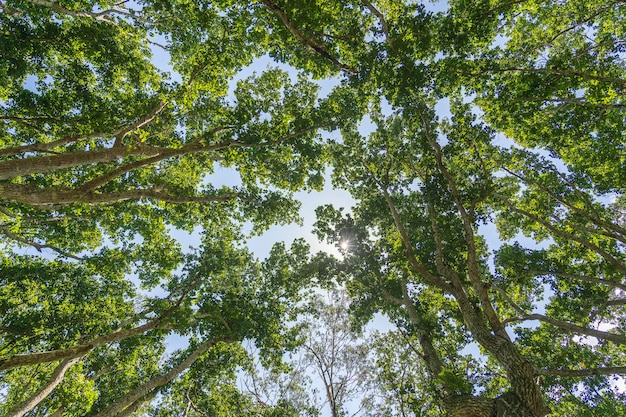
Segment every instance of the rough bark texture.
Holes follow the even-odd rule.
[[[455,294],[458,303],[466,323],[477,341],[495,357],[505,370],[513,392],[531,413],[530,416],[542,417],[549,413],[549,409],[545,404],[538,386],[535,382],[535,369],[519,352],[511,341],[492,334],[484,323],[481,317],[471,304],[469,300],[461,294]]]
[[[457,395],[448,397],[443,400],[444,408],[454,417],[534,417],[533,412],[527,408],[525,404],[513,392],[508,392],[495,399],[468,395]]]
[[[151,148],[147,146],[143,146],[139,148],[129,149],[125,147],[100,149],[90,151],[70,152],[56,155],[12,160],[0,162],[0,180],[4,180],[17,177],[34,174],[42,174],[82,165],[98,163],[110,161],[129,156],[153,156],[158,154],[162,151],[157,148]]]
[[[90,351],[93,347],[89,345],[81,345],[79,346],[65,349],[43,352],[28,354],[16,354],[0,361],[0,371],[4,371],[23,366],[27,366],[52,362],[65,359],[78,358],[83,356]]]
[[[32,206],[66,205],[75,203],[86,204],[110,204],[122,201],[132,200],[151,199],[174,203],[198,202],[205,203],[229,200],[237,196],[234,194],[228,194],[209,196],[174,195],[161,188],[134,189],[108,193],[101,193],[93,191],[85,192],[80,190],[61,187],[47,188],[39,188],[28,185],[23,185],[4,183],[0,183],[0,196],[5,199]]]
[[[450,415],[454,417],[493,417],[495,414],[495,400],[490,398],[478,397],[467,395],[456,395],[445,398],[443,401],[444,406]]]
[[[507,392],[495,400],[495,417],[533,417],[534,415],[518,397],[513,392]]]

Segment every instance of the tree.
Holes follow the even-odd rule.
[[[624,399],[610,378],[623,375],[625,240],[623,216],[624,166],[624,4],[613,1],[449,1],[439,12],[414,1],[319,0],[89,2],[8,0],[0,2],[0,119],[0,232],[4,235],[2,312],[3,413],[45,415],[200,413],[194,407],[234,407],[257,413],[255,400],[231,388],[242,339],[255,339],[276,363],[291,334],[281,322],[304,286],[337,281],[351,292],[356,319],[363,324],[379,311],[387,315],[415,346],[427,372],[425,388],[411,397],[429,399],[425,414],[440,408],[452,416],[556,415],[605,413],[624,414]],[[278,248],[266,263],[259,263],[239,245],[241,224],[250,221],[256,231],[297,218],[293,191],[319,189],[326,166],[332,165],[334,184],[349,190],[357,202],[350,215],[328,206],[319,209],[318,234],[344,247],[341,259]],[[186,259],[170,229],[203,230],[203,249]],[[236,74],[262,55],[289,66],[297,76],[275,69],[241,80]],[[220,167],[232,167],[241,179],[242,187],[218,187],[207,178]],[[164,361],[164,340],[173,333],[189,341]],[[140,295],[129,283],[135,274],[145,289],[164,288],[164,297]],[[169,53],[172,73],[153,61],[151,48]],[[333,80],[332,92],[319,100],[314,79]],[[12,253],[15,247],[34,247],[54,259]],[[218,380],[201,372],[198,364],[220,368]],[[341,130],[341,140],[322,141],[321,132]],[[220,387],[230,394],[220,403],[211,402]],[[192,377],[206,381],[206,390],[194,390]],[[89,319],[80,324],[72,313],[73,305]]]
[[[359,336],[358,332],[354,330],[348,313],[348,301],[345,294],[338,290],[329,291],[327,300],[314,296],[308,303],[305,316],[300,319],[298,324],[303,326],[304,339],[302,343],[302,350],[304,365],[315,374],[317,380],[321,381],[323,397],[330,410],[330,416],[335,417],[350,415],[357,415],[358,413],[348,411],[348,405],[353,402],[359,403],[359,410],[368,406],[368,381],[370,373],[366,366],[368,351],[366,344]]]
[[[182,4],[138,4],[136,10],[117,4],[99,3],[100,12],[93,12],[94,4],[65,5],[53,2],[3,2],[2,56],[11,57],[2,63],[2,137],[0,165],[3,222],[0,229],[9,243],[50,250],[67,257],[91,257],[108,239],[116,249],[99,251],[99,256],[114,256],[134,266],[146,284],[156,285],[159,273],[165,278],[183,260],[167,228],[189,230],[235,218],[253,221],[260,230],[272,224],[295,220],[297,205],[288,197],[291,190],[319,188],[323,161],[317,130],[335,123],[316,98],[317,87],[303,77],[293,82],[285,72],[274,69],[238,82],[231,98],[227,98],[229,80],[260,53],[265,33],[249,39],[246,31],[255,22],[246,10],[229,13],[196,5],[188,9]],[[151,60],[151,37],[158,34],[170,40],[165,47],[182,81],[174,81]],[[219,166],[236,168],[243,183],[240,188],[213,186],[206,178]],[[260,183],[276,186],[287,192],[265,190]]]
[[[227,386],[234,378],[238,366],[243,365],[247,353],[240,343],[245,339],[252,340],[268,362],[279,361],[292,336],[280,324],[288,318],[291,303],[298,298],[287,286],[277,287],[271,258],[264,265],[253,260],[248,252],[234,243],[235,238],[223,230],[219,236],[205,235],[203,250],[190,257],[184,273],[169,283],[169,296],[146,298],[142,311],[136,311],[130,302],[113,311],[116,292],[102,294],[106,287],[94,276],[84,275],[84,279],[92,283],[92,290],[87,293],[110,307],[80,311],[84,304],[75,304],[76,314],[82,314],[83,324],[53,316],[62,312],[67,304],[66,298],[85,296],[61,281],[47,303],[46,294],[26,293],[23,301],[7,307],[3,316],[2,350],[8,354],[0,363],[5,373],[2,384],[8,393],[2,411],[6,416],[20,416],[30,413],[86,414],[97,416],[129,415],[146,406],[160,393],[172,393],[190,383],[206,380],[209,393],[211,386]],[[41,325],[41,333],[28,338],[15,338],[20,329],[11,324],[18,315],[32,317],[31,324],[42,318],[53,320]],[[189,345],[166,355],[166,338],[173,335],[186,338]],[[40,269],[58,274],[64,268],[78,277],[75,266],[40,262]],[[210,400],[207,393],[191,391],[187,388],[187,395],[195,405]],[[36,278],[45,284],[46,274]],[[61,307],[51,303],[61,299]],[[86,306],[97,307],[88,300]]]
[[[544,415],[549,409],[540,390],[565,385],[576,401],[621,410],[620,401],[607,403],[608,375],[624,373],[619,347],[625,343],[619,318],[624,254],[620,227],[612,222],[610,208],[594,200],[593,191],[575,176],[566,174],[535,153],[493,146],[493,131],[476,120],[465,104],[454,104],[452,121],[437,122],[427,110],[417,108],[377,119],[378,129],[366,138],[355,132],[345,132],[343,142],[336,145],[335,179],[351,189],[358,202],[352,218],[328,206],[319,210],[319,234],[335,243],[352,235],[345,259],[338,262],[335,274],[350,287],[365,316],[381,309],[402,323],[402,328],[418,337],[423,358],[440,403],[452,416],[513,413],[517,415]],[[513,239],[520,230],[539,242],[548,240],[545,250],[524,250],[520,243],[502,245],[490,269],[488,248],[480,232],[480,223],[493,221],[500,229],[502,239]],[[465,374],[467,369],[459,368],[459,352],[473,340],[490,359],[481,377]],[[560,381],[560,377],[577,378],[595,394],[579,399],[569,382]],[[546,314],[536,312],[539,302],[550,293],[551,297],[543,301]],[[567,410],[566,402],[550,403],[551,408]],[[497,377],[483,379],[490,369],[498,368]],[[598,339],[597,344],[584,343],[584,335]],[[516,325],[538,319],[540,326]],[[609,323],[611,330],[598,330],[599,323]],[[572,357],[581,357],[578,367],[570,365]],[[556,334],[561,342],[554,345]]]

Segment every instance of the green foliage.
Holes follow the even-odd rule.
[[[47,261],[41,258],[17,256],[10,259],[4,257],[0,266],[0,303],[3,355],[28,350],[27,346],[37,346],[44,350],[61,349],[71,345],[84,338],[100,334],[122,323],[133,310],[131,299],[135,296],[135,291],[131,283],[125,280],[122,275],[94,269],[60,261]]]
[[[365,400],[364,410],[373,415],[456,415],[477,396],[493,411],[514,397],[532,415],[564,415],[624,415],[624,399],[616,387],[625,374],[626,286],[624,63],[625,5],[613,0],[521,1],[496,0],[435,2],[343,0],[93,1],[0,1],[0,359],[0,413],[14,416],[18,406],[52,383],[50,391],[23,413],[34,416],[214,415],[269,416],[315,415],[319,410],[304,398],[305,378],[298,379],[298,389],[266,403],[237,384],[241,369],[266,368],[275,387],[298,370],[285,365],[283,356],[311,336],[324,336],[323,309],[317,304],[307,326],[301,314],[304,299],[322,288],[345,288],[350,297],[351,326],[338,326],[349,336],[382,313],[402,332],[375,336],[369,356],[350,338],[340,366],[371,362],[375,388],[387,398]],[[299,219],[294,192],[320,190],[329,167],[334,185],[350,192],[356,203],[349,211],[328,205],[317,208],[316,235],[338,248],[338,255],[310,254],[307,243],[276,244],[266,260],[258,260],[245,246],[246,237]],[[201,237],[196,251],[174,238],[179,230]],[[240,186],[224,186],[220,177],[225,171],[240,179]],[[274,63],[266,68],[251,68],[269,59]],[[63,377],[54,376],[71,359]]]

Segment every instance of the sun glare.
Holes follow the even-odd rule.
[[[344,240],[344,241],[340,243],[340,246],[342,250],[347,250],[349,247],[349,242],[348,240]]]

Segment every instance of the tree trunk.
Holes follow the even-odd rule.
[[[85,151],[71,152],[63,153],[56,155],[18,159],[0,162],[0,180],[4,180],[34,174],[43,174],[56,171],[61,169],[90,164],[110,161],[129,156],[156,156],[164,150],[157,148],[152,148],[148,146],[142,146],[134,148],[117,147]]]
[[[448,397],[443,400],[444,406],[448,412],[454,417],[534,417],[535,415],[513,392],[508,392],[494,399],[483,397],[478,397],[470,395],[457,395]]]
[[[495,335],[486,326],[479,313],[464,293],[460,291],[454,294],[464,319],[476,341],[495,357],[507,372],[507,378],[510,383],[512,391],[521,403],[525,404],[526,408],[531,411],[531,416],[542,417],[551,412],[545,404],[538,386],[535,382],[535,375],[534,368],[519,352],[511,341]]]
[[[520,353],[507,335],[496,335],[486,324],[484,311],[478,306],[471,302],[459,277],[454,271],[443,271],[448,280],[446,281],[433,274],[418,261],[412,249],[413,245],[391,198],[386,188],[379,183],[381,190],[391,212],[397,230],[402,238],[406,251],[408,260],[414,272],[429,283],[454,296],[465,323],[477,342],[491,354],[503,367],[506,371],[513,393],[533,417],[543,417],[551,411],[545,404],[538,386],[535,382],[534,368]],[[481,398],[475,402],[477,407],[484,409],[486,399]],[[491,415],[489,414],[479,414],[479,417]],[[462,411],[459,411],[459,417],[463,417]]]
[[[42,188],[25,185],[6,183],[0,183],[0,196],[8,200],[32,206],[64,205],[76,203],[87,204],[110,204],[130,200],[151,199],[174,203],[198,202],[203,203],[217,202],[229,200],[237,196],[235,193],[210,196],[180,196],[171,194],[161,188],[135,189],[109,193],[100,193],[92,191],[85,192],[78,189],[62,188],[64,187]]]
[[[491,398],[477,397],[470,395],[456,395],[445,398],[443,404],[447,412],[454,417],[494,417],[495,413],[495,406],[496,400]]]

